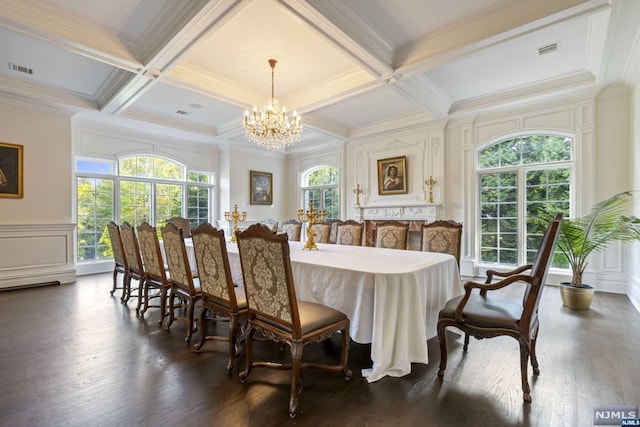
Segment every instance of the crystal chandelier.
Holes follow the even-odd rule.
[[[287,116],[286,107],[280,108],[277,101],[274,96],[274,69],[277,62],[274,58],[267,61],[271,67],[272,81],[271,99],[267,105],[260,108],[254,107],[252,113],[246,110],[243,124],[245,131],[245,136],[251,141],[261,146],[268,148],[272,150],[276,150],[299,141],[303,128],[298,114],[294,111],[290,120]]]

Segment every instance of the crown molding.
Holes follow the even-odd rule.
[[[449,115],[454,115],[467,113],[484,110],[516,104],[533,103],[539,102],[544,99],[565,94],[571,91],[591,87],[595,85],[595,77],[590,73],[585,71],[570,74],[559,78],[549,80],[532,85],[523,86],[512,90],[497,92],[483,96],[476,97],[454,102],[449,111]]]

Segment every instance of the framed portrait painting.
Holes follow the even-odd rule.
[[[404,156],[377,160],[378,172],[378,195],[403,194],[408,192],[407,171],[407,163],[406,156]]]
[[[0,142],[0,198],[23,198],[23,145],[17,145]]]
[[[272,182],[272,173],[256,171],[250,171],[250,204],[255,205],[273,205]]]

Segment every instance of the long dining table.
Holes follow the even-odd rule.
[[[427,339],[436,336],[438,313],[447,300],[464,293],[455,257],[445,254],[404,250],[330,244],[318,244],[318,250],[303,250],[304,242],[289,242],[291,263],[297,299],[320,303],[343,311],[351,319],[350,334],[352,340],[358,343],[371,345],[372,369],[363,370],[363,374],[370,383],[386,376],[400,377],[411,373],[411,363],[428,363]],[[235,283],[242,285],[242,273],[237,244],[228,242],[227,248],[232,275]]]
[[[438,312],[449,299],[464,294],[455,256],[439,253],[330,244],[318,244],[318,250],[303,250],[304,243],[289,241],[291,265],[298,299],[324,304],[342,311],[350,318],[350,338],[358,344],[371,344],[372,368],[363,370],[363,375],[371,383],[386,376],[399,377],[407,375],[411,372],[411,363],[428,363],[428,353],[427,340],[437,335]],[[235,284],[244,285],[237,243],[227,242],[227,249],[232,276]],[[190,262],[195,270],[195,258],[191,239],[185,239]]]

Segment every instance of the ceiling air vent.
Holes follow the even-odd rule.
[[[177,109],[176,114],[181,115],[187,115],[190,114],[186,111],[182,110],[178,110]]]
[[[10,70],[27,74],[31,75],[34,73],[32,68],[27,67],[19,65],[9,62],[8,65]]]
[[[538,48],[538,55],[542,55],[554,52],[558,50],[558,42],[543,46]]]

